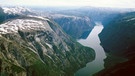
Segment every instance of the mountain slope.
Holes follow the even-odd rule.
[[[76,71],[83,66],[88,62],[93,60],[95,58],[95,54],[93,50],[91,48],[85,47],[76,42],[66,35],[59,27],[56,23],[46,18],[37,17],[21,16],[21,17],[10,20],[0,25],[0,51],[0,71],[1,75],[5,75],[28,76],[61,76],[59,75],[66,76],[73,76],[74,72]]]
[[[94,25],[94,22],[87,17],[72,16],[68,15],[57,14],[53,15],[52,14],[51,19],[52,19],[61,26],[61,27],[67,34],[76,39],[82,38],[86,39],[91,31],[94,27],[95,23]]]
[[[5,13],[4,13],[2,8],[0,6],[0,23],[2,23],[4,21],[5,17]]]
[[[107,58],[105,60],[105,65],[106,69],[100,72],[99,75],[100,76],[106,76],[108,73],[110,76],[114,76],[129,75],[135,75],[134,73],[135,63],[134,61],[135,57],[135,31],[134,33],[135,27],[135,12],[130,12],[132,13],[125,13],[120,15],[112,21],[106,26],[105,27],[102,32],[101,32],[99,36],[101,41],[101,44],[105,50],[107,54]],[[125,72],[127,71],[127,68],[129,72]]]

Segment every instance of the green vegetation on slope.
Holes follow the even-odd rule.
[[[133,75],[134,71],[134,68],[135,66],[132,65],[135,65],[134,58],[135,60],[135,30],[134,32],[135,28],[135,12],[130,12],[132,13],[127,13],[121,14],[107,25],[100,34],[99,36],[101,41],[101,44],[105,50],[107,54],[107,58],[105,60],[105,69],[97,74],[97,76],[120,76],[135,75],[134,73]]]
[[[46,25],[45,25],[47,29],[42,30],[18,30],[18,32],[16,33],[12,33],[4,34],[0,37],[1,41],[0,39],[1,44],[0,49],[2,55],[1,60],[2,64],[0,65],[2,69],[3,68],[0,73],[10,75],[10,74],[20,76],[61,76],[73,76],[76,71],[80,68],[86,65],[87,62],[94,60],[95,56],[95,53],[93,49],[86,47],[83,46],[72,39],[63,32],[59,27],[59,26],[54,23],[55,22],[49,21],[45,21],[37,18],[37,19],[34,18],[34,20],[40,21],[40,20],[44,23],[46,22]],[[6,70],[6,74],[4,68],[9,67],[9,70]],[[24,18],[20,18],[24,20],[28,18],[26,17],[23,19]]]

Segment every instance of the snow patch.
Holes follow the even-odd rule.
[[[39,30],[46,29],[46,22],[44,21],[45,22],[41,21],[38,21],[30,19],[18,19],[10,21],[9,21],[5,23],[0,25],[0,34],[14,33],[17,33],[19,29],[20,30],[24,30],[28,31],[33,30]]]
[[[47,46],[52,49],[52,45],[47,43],[46,44]]]
[[[81,17],[75,16],[66,15],[60,14],[52,14],[54,15],[49,15],[49,18],[55,18],[53,19],[58,18],[63,18],[61,17],[65,18],[63,17],[67,18],[71,18],[75,20],[78,19],[83,19]]]
[[[3,7],[4,11],[4,13],[13,14],[23,14],[25,12],[31,12],[31,10],[27,8],[21,7],[17,6],[19,7]]]
[[[135,20],[135,18],[134,18],[127,20],[127,22],[130,21]]]
[[[40,38],[36,37],[35,40],[38,42],[40,42]]]
[[[28,17],[33,17],[38,18],[44,20],[49,21],[49,19],[39,16],[28,15]]]

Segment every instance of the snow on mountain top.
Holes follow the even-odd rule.
[[[82,17],[69,15],[57,14],[52,14],[54,15],[49,15],[48,17],[53,19],[64,18],[69,18],[73,20],[82,20],[91,21],[90,18],[86,17],[87,16]]]
[[[27,8],[21,7],[17,6],[19,7],[3,7],[4,12],[10,14],[23,14],[25,12],[31,12],[31,10]]]
[[[54,15],[50,15],[49,14],[50,18],[56,19],[54,18],[59,18],[63,17],[76,19],[81,19],[81,17],[68,15],[58,14],[52,14]]]
[[[135,18],[130,18],[132,19],[128,19],[127,22],[130,21],[135,20]]]
[[[48,23],[45,21],[39,21],[31,19],[17,19],[15,20],[9,21],[5,23],[0,25],[0,34],[14,33],[17,33],[19,29],[20,30],[28,31],[35,30],[43,30],[48,29],[48,25],[47,27]]]
[[[33,17],[38,18],[44,20],[48,20],[49,22],[49,19],[44,17],[38,16],[28,15],[28,17]]]

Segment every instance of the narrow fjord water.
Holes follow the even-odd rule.
[[[103,61],[106,57],[105,53],[101,45],[100,44],[100,40],[98,36],[98,34],[102,31],[103,27],[103,25],[101,23],[97,22],[96,25],[91,32],[87,38],[88,39],[82,39],[78,40],[78,42],[85,46],[87,46],[93,48],[95,50],[96,56],[95,60],[91,62],[87,63],[86,67],[79,69],[75,74],[75,76],[91,76],[97,72],[103,69],[104,69],[104,61]]]

